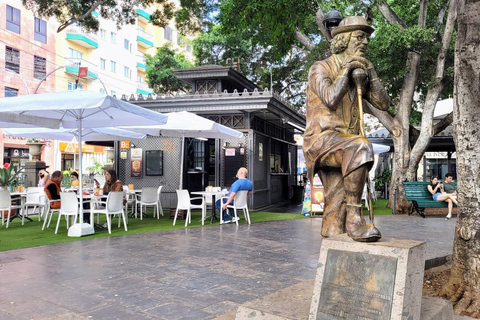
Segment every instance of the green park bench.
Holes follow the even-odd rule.
[[[417,214],[425,218],[424,212],[425,208],[443,208],[448,206],[447,202],[443,201],[434,201],[431,194],[427,188],[429,182],[419,181],[412,182],[403,182],[405,193],[408,201],[411,201],[413,205],[409,213],[410,216],[415,210]]]

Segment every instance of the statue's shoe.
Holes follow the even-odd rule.
[[[352,228],[347,228],[347,235],[355,241],[362,242],[375,242],[379,240],[382,236],[379,230],[372,224],[363,224],[365,225],[356,226]],[[348,230],[348,229],[354,229],[349,231]]]

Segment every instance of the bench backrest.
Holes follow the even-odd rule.
[[[425,199],[432,200],[432,196],[430,192],[428,191],[427,187],[429,183],[430,182],[420,181],[417,181],[413,182],[403,182],[403,184],[405,191],[406,196],[408,200],[415,199]]]

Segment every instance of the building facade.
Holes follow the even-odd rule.
[[[72,25],[57,34],[59,23],[53,18],[46,20],[34,16],[32,12],[23,7],[21,0],[0,1],[0,98],[39,93],[60,91],[81,88],[116,96],[138,94],[148,95],[153,91],[147,87],[145,76],[145,54],[155,54],[157,48],[168,42],[172,42],[172,48],[184,53],[186,57],[192,59],[191,46],[185,38],[176,31],[172,24],[163,28],[153,26],[150,22],[151,10],[138,7],[136,24],[126,25],[118,30],[115,22],[103,19],[95,11],[91,13],[99,18],[100,28],[97,33],[90,33],[78,25]],[[79,159],[74,152],[60,148],[63,145],[55,141],[48,141],[43,148],[42,159],[53,169],[62,169],[74,168]],[[28,157],[26,140],[4,136],[0,127],[0,164],[11,160],[18,166]],[[106,163],[105,151],[90,153],[86,152],[83,160],[84,168],[90,166],[95,159]],[[78,77],[81,70],[86,71],[84,76]]]
[[[162,151],[162,175],[147,176],[145,169],[140,176],[133,175],[131,166],[133,150],[121,149],[117,166],[120,178],[125,184],[134,184],[135,188],[163,185],[162,194],[162,203],[167,207],[176,207],[176,191],[180,184],[179,177],[183,176],[182,187],[191,191],[203,190],[208,186],[217,186],[228,189],[235,180],[235,174],[239,167],[246,167],[249,172],[248,177],[253,183],[253,194],[249,199],[251,208],[259,208],[291,199],[293,192],[292,185],[296,185],[297,155],[297,146],[293,135],[303,131],[305,126],[305,117],[292,108],[278,95],[258,87],[233,68],[213,65],[179,70],[175,71],[178,78],[192,86],[192,94],[173,96],[140,96],[128,102],[163,113],[186,110],[237,130],[243,132],[243,139],[211,139],[205,140],[187,139],[183,150],[180,138],[166,137],[151,137],[145,140],[133,141],[135,153],[139,154],[144,167],[148,164],[145,161],[150,151]],[[185,154],[182,176],[180,172],[181,153]]]

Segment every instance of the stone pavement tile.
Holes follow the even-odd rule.
[[[153,308],[148,310],[149,313],[154,315],[162,319],[171,320],[175,320],[179,319],[186,320],[211,319],[215,316],[202,310],[196,309],[190,306],[185,304],[181,301],[179,302],[171,302],[158,307]]]
[[[94,311],[98,320],[107,314],[126,319],[144,318],[161,319],[223,319],[227,314],[234,317],[238,306],[280,292],[284,292],[305,281],[313,281],[316,271],[321,242],[320,228],[322,219],[299,219],[297,220],[262,222],[250,225],[242,224],[180,229],[144,234],[91,239],[86,237],[80,241],[4,252],[0,252],[0,270],[9,277],[3,278],[0,293],[12,292],[19,295],[18,301],[41,301],[35,309],[23,308],[21,313],[4,300],[0,300],[0,315],[21,315],[19,320],[36,318],[62,320],[66,317],[91,316]],[[385,236],[427,241],[427,257],[445,256],[452,253],[454,228],[441,219],[400,216],[378,216],[376,221]],[[3,280],[9,280],[6,290]]]

